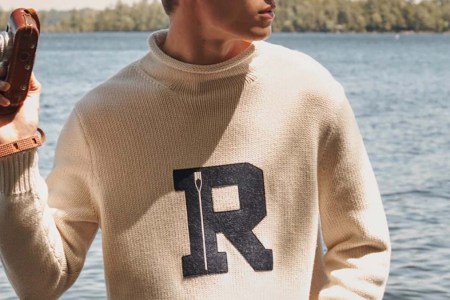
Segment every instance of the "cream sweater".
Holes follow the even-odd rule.
[[[149,53],[86,95],[76,106],[60,136],[53,170],[46,182],[39,176],[36,151],[30,151],[0,159],[0,252],[4,267],[15,290],[22,299],[55,299],[73,284],[82,269],[86,253],[99,228],[102,232],[105,273],[108,299],[381,299],[389,271],[390,249],[386,219],[376,182],[353,114],[342,88],[322,66],[304,54],[264,42],[257,42],[239,56],[218,65],[198,66],[179,62],[166,55],[158,48],[166,33],[162,31],[151,35]],[[328,250],[324,255],[322,239]]]

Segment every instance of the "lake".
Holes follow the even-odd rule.
[[[391,272],[384,299],[450,299],[450,78],[450,35],[428,34],[403,35],[387,34],[275,34],[269,41],[308,53],[326,66],[343,85],[354,110],[380,187],[389,223],[393,249]],[[73,106],[87,91],[106,79],[130,62],[144,55],[147,50],[147,33],[88,33],[84,34],[42,34],[35,71],[43,86],[41,110],[41,127],[47,132],[47,142],[40,150],[40,161],[41,173],[46,177],[52,166],[55,144],[62,126]],[[99,233],[91,248],[83,271],[74,286],[61,299],[106,299],[101,248],[101,233]],[[17,299],[0,264],[0,300]]]

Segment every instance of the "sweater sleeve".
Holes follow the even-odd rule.
[[[319,162],[319,206],[323,236],[327,249],[324,259],[325,267],[329,282],[320,292],[319,299],[382,299],[389,271],[390,259],[390,246],[388,228],[385,214],[375,177],[367,154],[352,110],[340,85],[339,88],[340,99],[336,105],[333,123],[328,130],[328,135]]]
[[[92,164],[88,146],[79,121],[75,113],[72,113],[60,136],[56,153],[54,169],[48,179],[48,186],[39,174],[36,149],[0,159],[0,255],[6,274],[20,299],[56,299],[73,284],[82,268],[87,251],[95,236],[98,226],[97,218],[92,205],[93,190],[95,182],[92,172]]]

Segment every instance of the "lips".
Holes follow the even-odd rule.
[[[275,9],[275,6],[270,6],[265,9],[258,12],[261,14],[270,13],[274,13]]]
[[[259,11],[259,14],[264,16],[265,17],[272,19],[275,17],[275,7],[276,6],[272,5],[263,10]]]

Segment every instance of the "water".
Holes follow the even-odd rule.
[[[358,120],[380,187],[389,223],[393,248],[391,271],[385,299],[450,299],[450,176],[450,35],[400,35],[398,39],[392,34],[277,34],[270,41],[306,52],[324,64],[344,86]],[[46,130],[48,137],[47,143],[40,150],[41,171],[45,177],[51,168],[56,139],[63,123],[74,104],[83,94],[130,62],[142,56],[147,49],[145,33],[97,33],[93,34],[44,34],[39,47],[36,72],[44,88],[42,97],[41,126]],[[61,299],[105,299],[105,293],[100,232],[90,250],[84,269],[75,285]],[[17,299],[0,265],[0,299]]]

